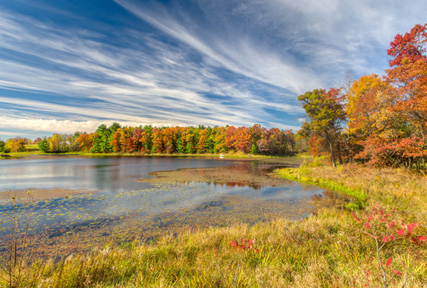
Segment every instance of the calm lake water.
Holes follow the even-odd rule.
[[[132,157],[79,158],[72,157],[51,157],[48,159],[36,159],[0,160],[0,191],[33,188],[55,188],[78,189],[88,189],[99,190],[106,194],[123,192],[138,189],[142,189],[148,187],[142,183],[135,182],[137,179],[149,177],[149,172],[182,169],[180,168],[187,168],[217,167],[231,165],[231,161],[221,160],[184,158],[184,159],[175,158],[147,157],[142,158]]]
[[[157,228],[162,234],[176,226],[207,225],[218,225],[243,222],[251,223],[271,219],[274,215],[300,218],[312,213],[313,208],[307,201],[324,193],[323,189],[312,187],[304,187],[296,183],[286,181],[275,187],[253,187],[242,185],[216,184],[190,181],[182,184],[153,184],[136,180],[150,177],[150,172],[191,168],[228,167],[229,171],[246,169],[247,173],[262,174],[256,163],[211,159],[147,157],[143,158],[133,157],[84,158],[68,157],[51,157],[51,158],[8,160],[0,160],[0,193],[11,190],[36,188],[41,189],[60,188],[97,190],[97,194],[42,201],[36,204],[33,218],[38,224],[36,232],[45,229],[62,231],[54,235],[69,233],[82,227],[91,227],[90,235],[97,237],[108,235],[113,228],[119,227],[122,232],[127,226],[135,230],[135,225],[139,225],[142,234],[152,235]],[[11,211],[11,205],[4,201],[0,208],[0,214],[4,215]]]

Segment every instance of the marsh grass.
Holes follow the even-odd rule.
[[[298,221],[279,219],[251,226],[243,224],[224,228],[210,228],[202,230],[187,229],[180,232],[178,236],[168,235],[151,244],[134,242],[122,245],[106,245],[89,253],[71,255],[56,263],[52,260],[36,262],[25,267],[24,272],[26,276],[20,287],[364,287],[368,284],[372,287],[382,286],[382,274],[376,259],[377,248],[371,237],[363,232],[348,210],[335,207],[320,209],[316,214]],[[388,211],[392,210],[396,221],[419,222],[417,233],[426,234],[426,176],[411,174],[405,171],[388,169],[377,170],[354,165],[335,167],[309,167],[291,172],[300,177],[307,177],[307,181],[335,183],[337,189],[353,189],[366,195],[365,206],[357,212],[361,215],[368,213],[372,207],[382,206]],[[401,287],[405,282],[407,287],[424,287],[427,282],[426,245],[418,244],[412,248],[404,244],[396,245],[389,244],[381,250],[381,259],[393,258],[393,268],[402,271],[402,275],[394,275],[389,287]],[[235,241],[247,243],[249,238],[254,249],[236,249]],[[281,171],[283,177],[287,172]]]
[[[279,175],[283,178],[300,182],[317,185],[337,192],[341,192],[361,199],[371,206],[379,203],[386,208],[396,209],[410,217],[414,217],[426,224],[427,216],[427,178],[424,174],[412,173],[404,169],[384,168],[380,169],[364,167],[360,165],[350,164],[336,167],[335,168],[327,166],[317,167],[304,167],[296,169],[283,169],[278,171]]]
[[[364,287],[365,281],[360,268],[371,269],[370,255],[376,252],[369,239],[354,233],[355,225],[351,218],[339,211],[331,209],[320,211],[317,217],[313,217],[300,221],[289,221],[280,219],[264,224],[250,227],[244,225],[227,228],[184,232],[177,238],[170,236],[164,237],[155,244],[148,245],[135,242],[121,247],[108,246],[85,255],[70,256],[59,263],[47,262],[34,264],[26,270],[25,287],[288,287]],[[408,287],[420,287],[425,279],[425,271],[420,271],[420,263],[414,258],[408,257],[404,251],[392,251],[388,248],[388,253],[393,253],[396,261],[405,261],[409,268]],[[233,247],[232,242],[241,239],[254,239],[254,245],[260,252],[252,249],[246,251]]]
[[[366,192],[362,188],[357,186],[349,185],[351,183],[342,182],[337,179],[331,179],[327,177],[322,177],[326,175],[313,175],[313,169],[303,167],[297,168],[282,169],[278,171],[278,175],[282,178],[289,180],[307,184],[314,185],[350,196],[351,200],[346,206],[350,211],[352,210],[364,208],[366,204],[367,197]],[[318,171],[327,167],[317,168],[317,172]]]
[[[28,263],[33,259],[32,256],[31,240],[30,233],[36,224],[32,219],[35,207],[35,202],[31,200],[23,203],[14,197],[12,197],[9,204],[10,209],[1,215],[0,226],[0,250],[2,250],[0,258],[0,277],[7,287],[22,287],[25,276],[24,269]],[[31,191],[28,191],[29,198]]]

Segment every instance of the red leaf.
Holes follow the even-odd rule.
[[[419,236],[418,239],[419,242],[423,242],[427,241],[427,236]]]
[[[395,275],[400,276],[402,273],[400,271],[396,270],[392,272],[396,273],[395,274]]]
[[[370,224],[367,222],[364,224],[367,229],[371,228],[370,227]]]
[[[420,224],[415,222],[407,225],[408,234],[412,234],[415,227],[419,225]]]
[[[383,240],[381,241],[386,242],[390,241],[388,240],[390,239],[386,236],[383,236]]]
[[[373,214],[371,214],[368,219],[368,223],[369,221],[370,223],[373,218]]]
[[[405,234],[405,230],[403,229],[398,229],[397,233],[399,234],[397,235],[404,236]]]
[[[392,257],[391,257],[387,260],[386,265],[386,267],[389,267],[392,263]]]

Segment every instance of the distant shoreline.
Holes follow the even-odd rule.
[[[281,156],[270,156],[262,155],[242,154],[238,153],[234,154],[167,154],[153,153],[149,154],[141,153],[100,153],[78,152],[54,153],[46,153],[39,151],[30,151],[26,152],[20,152],[4,153],[0,154],[0,160],[13,159],[31,158],[35,158],[40,159],[40,157],[49,158],[54,158],[59,156],[76,157],[170,157],[175,158],[179,157],[184,158],[188,157],[189,158],[198,157],[202,158],[233,159],[244,159],[255,160],[278,159],[298,159],[302,160],[309,157],[301,156],[302,155],[294,156],[287,155]]]

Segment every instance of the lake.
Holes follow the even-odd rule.
[[[44,191],[67,189],[76,190],[82,189],[85,195],[72,195],[32,202],[18,201],[17,207],[21,214],[31,210],[31,236],[34,244],[44,248],[43,254],[65,254],[80,250],[87,250],[107,241],[123,243],[136,239],[147,241],[154,241],[159,237],[168,233],[178,233],[185,229],[204,228],[214,226],[227,226],[242,223],[252,224],[270,220],[276,217],[284,217],[298,219],[308,216],[319,206],[319,199],[335,198],[318,187],[306,186],[272,177],[270,173],[275,168],[287,166],[286,163],[266,163],[254,161],[235,161],[220,159],[156,157],[110,157],[100,158],[62,157],[37,157],[25,159],[0,161],[0,194],[12,190],[38,189]],[[14,210],[14,206],[9,201],[3,200],[0,209],[2,216],[2,228],[10,229],[7,218]]]

